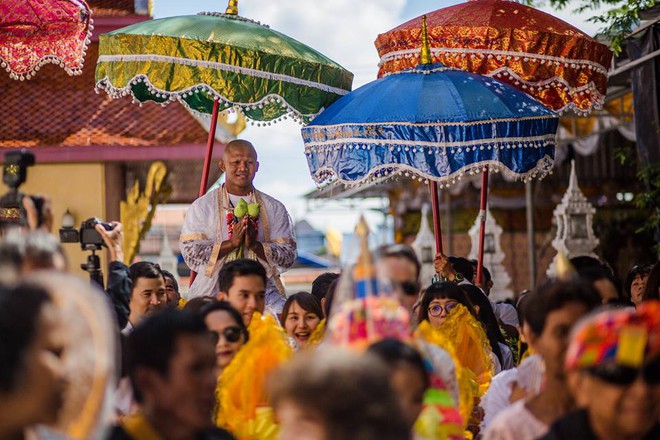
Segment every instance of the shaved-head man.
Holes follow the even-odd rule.
[[[243,257],[259,261],[265,268],[269,278],[266,293],[266,306],[275,313],[280,313],[284,302],[284,289],[279,277],[280,272],[291,266],[296,256],[296,245],[293,234],[293,226],[289,215],[282,203],[254,188],[253,181],[259,167],[256,149],[248,140],[235,140],[227,144],[223,157],[218,166],[225,176],[225,184],[197,199],[187,212],[180,238],[180,248],[186,264],[198,274],[190,289],[189,298],[201,296],[211,296],[218,293],[218,274],[224,263]],[[247,214],[239,218],[234,213],[234,209],[242,198],[248,204],[259,204],[259,217]]]

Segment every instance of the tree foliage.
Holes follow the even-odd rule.
[[[657,0],[580,0],[576,1],[564,0],[528,0],[528,4],[537,5],[548,4],[559,9],[563,9],[567,7],[571,7],[573,12],[580,13],[587,11],[594,11],[595,15],[591,17],[588,21],[601,24],[603,26],[599,33],[609,40],[611,48],[617,56],[622,51],[622,44],[625,38],[640,22],[640,12],[650,8],[656,4]],[[604,8],[604,12],[600,11]]]

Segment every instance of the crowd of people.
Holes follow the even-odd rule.
[[[574,257],[556,276],[502,304],[490,300],[491,276],[485,267],[478,285],[475,263],[462,257],[435,256],[436,281],[420,279],[420,262],[412,249],[402,244],[383,246],[372,253],[363,245],[356,265],[317,277],[309,292],[286,292],[278,274],[292,263],[295,247],[288,214],[279,202],[253,189],[252,181],[258,168],[256,151],[246,140],[230,144],[222,163],[227,182],[191,208],[181,239],[183,255],[197,274],[191,296],[182,299],[175,277],[150,261],[123,264],[122,225],[115,222],[112,230],[97,228],[109,251],[108,283],[103,290],[67,274],[68,262],[56,238],[44,231],[10,231],[0,243],[0,440],[27,439],[95,438],[146,440],[241,439],[323,440],[502,439],[601,439],[651,440],[660,438],[660,263],[633,266],[621,284],[606,263],[590,257]],[[257,220],[233,217],[237,196],[250,197],[263,207]]]

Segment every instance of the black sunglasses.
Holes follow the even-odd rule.
[[[403,282],[399,282],[395,283],[403,292],[406,296],[417,296],[419,292],[419,283],[410,281],[405,281]]]
[[[220,338],[221,334],[224,337],[226,341],[230,343],[234,343],[239,341],[242,335],[243,331],[240,327],[236,326],[231,326],[226,328],[219,334],[218,332],[212,332],[217,342]]]
[[[656,385],[660,384],[660,358],[656,358],[641,368],[636,368],[614,364],[604,365],[588,368],[587,372],[603,381],[613,385],[627,386],[633,383],[640,375],[648,385]]]

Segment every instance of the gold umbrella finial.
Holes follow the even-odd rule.
[[[428,35],[427,22],[426,15],[422,15],[422,36],[421,59],[421,64],[431,64],[432,62]]]
[[[356,277],[362,279],[370,277],[374,275],[373,263],[371,253],[369,249],[368,239],[369,235],[369,229],[364,216],[361,216],[355,229],[355,233],[359,240],[360,253],[357,260],[355,269]]]
[[[232,15],[238,15],[238,0],[229,0],[229,2],[225,12],[225,14]]]
[[[574,267],[570,261],[565,254],[559,250],[556,263],[556,278],[561,281],[569,281],[576,277],[576,271]]]

